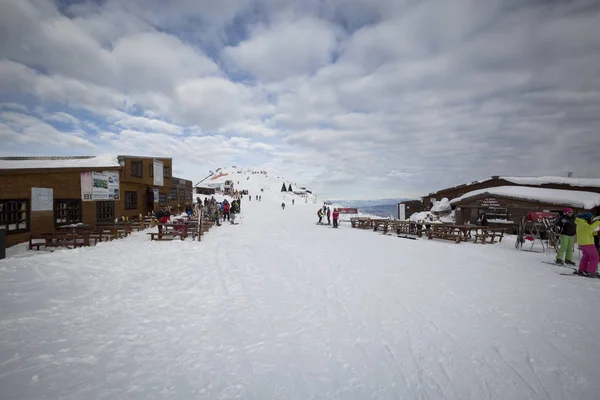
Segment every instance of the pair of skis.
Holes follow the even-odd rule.
[[[577,276],[595,279],[600,279],[600,275],[597,274],[592,276],[579,275],[572,272],[570,273],[565,273],[559,272],[559,275],[568,276]],[[562,264],[560,264],[553,262],[546,261],[542,261],[543,263],[551,265],[569,269],[573,271],[577,271],[578,269],[574,267]]]

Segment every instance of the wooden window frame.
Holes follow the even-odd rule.
[[[105,222],[110,221],[110,222],[114,221],[115,215],[114,216],[115,205],[115,201],[96,201],[96,222]],[[105,210],[100,210],[103,208]],[[99,218],[102,216],[104,218]]]
[[[169,191],[168,198],[169,201],[177,201],[177,197],[178,193],[177,192],[177,188],[173,187],[171,187]]]
[[[128,210],[138,210],[139,206],[139,199],[138,192],[136,191],[126,191],[125,194],[125,209]],[[133,199],[129,199],[128,196],[134,196],[134,201]]]
[[[186,190],[184,189],[179,189],[179,200],[182,201],[186,201]]]
[[[163,166],[163,178],[167,178],[170,179],[171,177],[171,167],[169,166]]]
[[[4,227],[7,235],[28,232],[30,229],[30,203],[29,199],[0,199],[0,227]],[[26,203],[26,211],[25,209],[26,216],[24,220],[17,214],[24,213],[21,211],[22,203]],[[22,222],[25,222],[26,227],[17,229],[9,229],[11,224],[21,225]],[[17,208],[9,210],[9,203],[21,203]],[[16,219],[12,219],[9,217],[18,215]]]
[[[65,199],[62,198],[58,199],[54,199],[54,223],[56,228],[61,226],[82,223],[83,221],[83,203],[81,199]],[[60,204],[65,204],[67,207],[61,207]],[[65,221],[59,221],[59,219],[65,219]],[[75,205],[78,207],[71,207]]]
[[[131,176],[134,177],[139,178],[143,178],[143,163],[140,159],[135,161],[131,161],[130,164],[131,168]],[[139,171],[139,176],[138,174]]]
[[[159,206],[163,207],[167,206],[167,194],[165,193],[159,193]]]
[[[150,163],[149,166],[149,177],[153,177],[154,175],[153,163]]]

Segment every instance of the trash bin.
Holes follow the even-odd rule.
[[[6,230],[4,229],[0,229],[0,259],[4,259],[6,256]]]

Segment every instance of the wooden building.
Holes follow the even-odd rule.
[[[405,219],[409,218],[412,214],[417,213],[423,211],[423,204],[422,200],[408,200],[398,203],[398,219]],[[403,208],[403,213],[402,211]]]
[[[108,222],[121,217],[136,218],[141,214],[145,215],[159,208],[170,206],[182,210],[192,197],[192,182],[171,177],[172,160],[168,158],[159,158],[135,156],[86,156],[72,157],[0,157],[0,228],[6,228],[8,246],[27,241],[30,234],[46,233],[55,231],[66,225],[81,223],[92,225]],[[174,190],[177,194],[177,200],[167,200]]]
[[[592,192],[600,193],[600,179],[590,178],[574,178],[550,176],[538,177],[521,177],[493,176],[488,179],[460,185],[435,192],[422,197],[423,210],[429,210],[434,202],[446,198],[451,200],[473,191],[490,188],[504,186],[520,186],[579,191]]]
[[[570,190],[517,186],[502,186],[472,191],[452,200],[451,203],[455,208],[456,224],[475,223],[484,213],[490,225],[497,225],[516,224],[531,211],[548,211],[557,212],[566,207],[570,207],[577,213],[591,211],[597,214],[600,210],[600,193]]]

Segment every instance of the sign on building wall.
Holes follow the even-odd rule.
[[[119,175],[119,171],[105,171],[101,172],[81,172],[81,182],[82,198],[84,201],[107,200],[118,200],[120,196]]]
[[[153,160],[153,185],[158,186],[164,186],[163,177],[164,172],[163,171],[163,165],[162,161],[158,160],[154,159],[156,160]],[[159,200],[155,200],[156,203]]]
[[[31,211],[53,211],[53,188],[40,188],[32,187],[31,200]]]
[[[159,203],[159,197],[160,199],[159,193],[159,189],[153,189],[154,204],[155,203]]]
[[[492,208],[496,207],[496,208],[500,207],[499,201],[495,198],[487,197],[488,198],[484,198],[480,203],[480,206],[483,207],[492,207]]]

